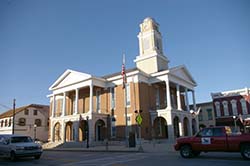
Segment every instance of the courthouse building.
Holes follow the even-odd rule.
[[[88,133],[89,143],[93,145],[97,142],[107,139],[120,140],[124,140],[126,135],[131,134],[138,136],[138,130],[136,120],[137,113],[134,111],[141,112],[142,119],[141,130],[141,135],[143,139],[166,139],[173,142],[176,137],[192,135],[198,128],[198,118],[194,116],[190,113],[190,104],[194,104],[194,110],[196,110],[195,99],[195,89],[196,83],[186,67],[182,65],[171,68],[168,67],[169,62],[168,58],[164,55],[162,45],[162,38],[158,25],[153,18],[146,18],[140,25],[140,31],[138,36],[139,42],[139,55],[135,57],[135,68],[126,70],[126,83],[124,88],[123,83],[123,77],[120,70],[116,73],[100,77],[96,77],[90,74],[80,72],[72,70],[66,70],[49,88],[51,94],[47,96],[50,98],[50,134],[49,139],[53,142],[85,141]]]

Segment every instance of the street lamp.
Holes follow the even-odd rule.
[[[34,124],[34,142],[36,139],[36,130],[37,126],[38,125]]]
[[[89,121],[88,123],[89,119],[89,116],[86,117],[87,122],[86,126],[87,124],[86,131],[86,135],[87,143],[86,148],[89,148]]]
[[[236,116],[233,116],[234,122],[234,129],[236,133],[236,127],[237,129],[236,122]]]
[[[15,105],[16,99],[13,99],[13,112],[12,125],[12,134],[14,134],[15,126]]]

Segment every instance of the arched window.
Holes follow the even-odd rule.
[[[224,115],[224,116],[228,116],[229,115],[228,108],[228,102],[226,101],[221,102],[223,103]]]
[[[217,117],[220,117],[221,116],[220,103],[221,102],[215,102],[216,111]]]
[[[9,126],[8,125],[8,121],[9,120],[5,119],[5,127]]]
[[[21,126],[25,126],[26,124],[26,119],[24,118],[20,118],[18,122],[20,123],[18,123],[20,127]]]
[[[1,120],[1,126],[2,128],[4,124],[4,120]]]
[[[238,114],[237,107],[237,101],[233,99],[234,100],[231,100],[232,109],[233,113],[233,115],[237,115]]]
[[[41,119],[35,119],[35,123],[37,127],[40,127],[41,125]]]
[[[12,119],[10,117],[8,127],[10,127],[12,123]]]
[[[241,102],[242,112],[243,116],[245,114],[248,114],[247,105],[246,104],[246,100],[242,98],[240,101]]]

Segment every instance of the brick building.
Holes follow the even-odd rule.
[[[213,104],[215,112],[216,118],[216,124],[217,126],[224,125],[232,126],[235,130],[239,131],[240,127],[242,129],[250,128],[248,122],[250,118],[250,95],[249,93],[250,89],[248,88],[243,88],[245,89],[241,89],[235,90],[222,92],[212,93],[211,95],[213,100]]]
[[[171,68],[167,67],[169,62],[162,49],[162,37],[159,29],[159,25],[151,18],[146,18],[140,25],[140,31],[138,36],[139,42],[139,54],[134,60],[136,68],[126,70],[126,81],[125,88],[123,88],[123,78],[120,71],[119,72],[101,77],[96,77],[92,75],[67,69],[53,84],[49,89],[52,93],[48,96],[50,100],[50,141],[55,142],[59,141],[63,142],[74,141],[85,141],[88,133],[90,145],[105,139],[123,140],[128,133],[138,135],[135,110],[142,110],[141,114],[143,119],[141,127],[141,134],[143,139],[162,138],[172,141],[178,136],[192,135],[198,129],[198,121],[190,113],[189,103],[192,102],[196,110],[194,89],[196,83],[187,69],[184,65]]]

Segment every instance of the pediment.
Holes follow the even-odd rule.
[[[53,84],[49,89],[50,90],[51,90],[71,85],[88,79],[91,78],[91,75],[84,73],[79,72],[71,70],[66,70]]]
[[[180,66],[170,69],[170,74],[176,77],[191,83],[195,85],[196,85],[196,82],[195,81],[185,66]]]

